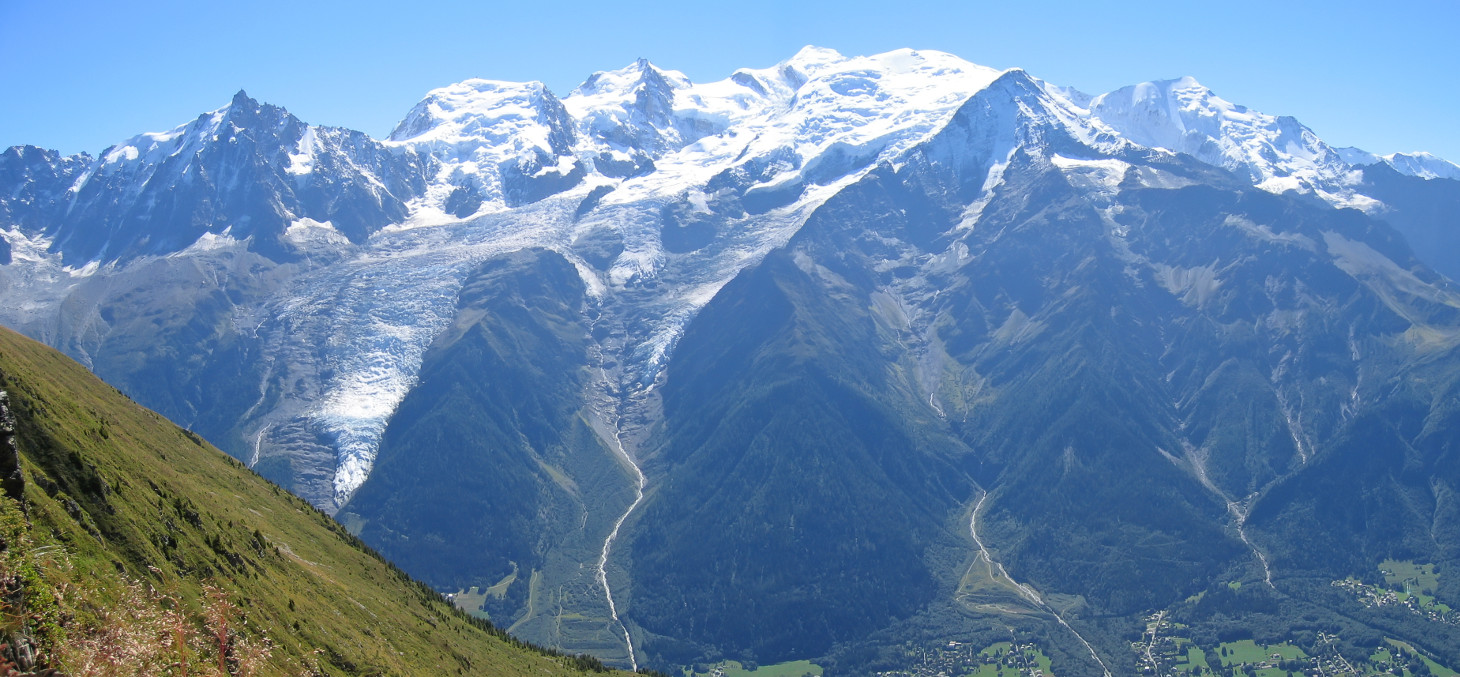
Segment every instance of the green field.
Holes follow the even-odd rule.
[[[1410,561],[1386,560],[1380,563],[1380,570],[1384,572],[1386,584],[1393,586],[1402,586],[1408,581],[1411,585],[1409,589],[1403,588],[1406,592],[1419,593],[1432,595],[1438,586],[1438,574],[1435,573],[1433,564],[1416,564]]]
[[[1184,661],[1176,664],[1175,668],[1179,671],[1189,671],[1195,668],[1210,672],[1211,668],[1207,660],[1206,653],[1201,649],[1193,644],[1188,644],[1186,657]]]
[[[1252,640],[1243,640],[1236,642],[1224,643],[1220,645],[1215,653],[1223,666],[1247,664],[1257,664],[1268,660],[1272,654],[1277,654],[1284,659],[1295,659],[1308,657],[1302,650],[1287,643],[1272,645],[1258,645]]]
[[[1391,592],[1401,602],[1415,601],[1419,610],[1449,614],[1453,608],[1433,597],[1438,584],[1439,574],[1435,572],[1435,564],[1416,564],[1410,561],[1386,560],[1381,562],[1378,568],[1383,575],[1385,582],[1383,586],[1364,584],[1352,578],[1346,579],[1349,585],[1359,585],[1373,594],[1380,597]]]
[[[1010,642],[1000,642],[985,648],[980,652],[980,656],[991,657],[997,657],[1003,659],[998,663],[981,665],[978,670],[968,673],[967,677],[1020,677],[1018,666],[1010,664],[1009,656],[1012,646]],[[1027,664],[1031,663],[1041,669],[1044,675],[1051,675],[1051,661],[1041,650],[1025,644],[1018,664]]]
[[[984,554],[979,553],[965,572],[955,594],[955,599],[966,608],[979,613],[1016,616],[1036,615],[1042,612],[1030,603],[1013,580],[999,567],[988,560]]]
[[[746,671],[737,664],[735,668],[726,670],[726,677],[802,677],[807,674],[822,675],[822,668],[806,660],[801,660],[766,666],[759,666],[755,671]]]
[[[1409,653],[1419,656],[1424,663],[1428,666],[1432,675],[1436,677],[1456,677],[1459,673],[1436,663],[1407,643],[1392,639],[1386,638],[1386,642],[1393,646],[1404,650]]]
[[[976,672],[968,673],[967,677],[1018,677],[1018,669],[994,664],[980,666]]]
[[[724,661],[714,666],[723,670],[724,677],[803,677],[808,674],[819,676],[823,674],[823,668],[807,660],[799,660],[770,665],[759,666],[754,670],[746,670],[740,662],[734,661]],[[690,676],[700,676],[714,673],[713,667],[709,673],[697,673],[686,670],[685,675]]]
[[[517,578],[517,569],[514,561],[513,571],[500,581],[490,587],[482,588],[475,586],[454,593],[452,600],[456,607],[469,614],[482,618],[489,618],[488,614],[483,611],[483,606],[487,599],[501,599],[505,596],[507,589]]]
[[[453,604],[459,609],[469,614],[486,618],[481,609],[486,597],[486,592],[481,590],[475,585],[466,590],[459,590],[452,597]]]

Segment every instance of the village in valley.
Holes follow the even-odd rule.
[[[1176,677],[1204,675],[1254,675],[1262,677],[1295,677],[1352,675],[1401,675],[1414,674],[1404,669],[1415,652],[1410,648],[1408,653],[1398,647],[1378,650],[1367,662],[1355,664],[1337,650],[1337,636],[1319,632],[1317,637],[1318,649],[1313,656],[1291,643],[1260,644],[1250,639],[1222,643],[1208,651],[1198,647],[1181,633],[1185,626],[1167,619],[1164,611],[1147,616],[1147,628],[1141,639],[1131,644],[1141,675]]]
[[[1353,594],[1364,607],[1401,607],[1432,622],[1460,625],[1460,612],[1434,598],[1434,591],[1438,584],[1438,575],[1433,564],[1414,564],[1410,562],[1388,560],[1380,564],[1380,573],[1384,578],[1384,585],[1372,584],[1351,577],[1333,581],[1332,585]]]
[[[1165,610],[1148,615],[1143,636],[1130,644],[1142,675],[1173,677],[1189,675],[1252,675],[1260,677],[1302,677],[1398,675],[1408,677],[1435,676],[1452,677],[1458,673],[1432,660],[1407,642],[1388,637],[1367,656],[1357,657],[1340,652],[1340,636],[1319,631],[1307,651],[1292,643],[1262,644],[1250,639],[1222,643],[1214,647],[1201,648],[1189,639],[1186,626],[1173,620]],[[1332,586],[1353,594],[1359,603],[1368,608],[1399,607],[1434,623],[1460,624],[1460,614],[1433,596],[1439,581],[1434,564],[1416,564],[1408,561],[1386,560],[1378,567],[1384,583],[1368,583],[1352,577],[1332,582]],[[1239,590],[1240,582],[1229,585]]]
[[[1198,646],[1188,626],[1173,619],[1169,608],[1146,615],[1144,632],[1129,644],[1136,674],[1151,677],[1217,676],[1222,677],[1377,677],[1385,674],[1400,677],[1460,677],[1460,673],[1440,664],[1405,641],[1385,636],[1381,644],[1359,656],[1336,633],[1320,631],[1301,640],[1263,643],[1250,638]],[[879,677],[1050,677],[1057,673],[1037,642],[1013,640],[982,647],[957,641],[931,646],[906,645],[903,650],[906,668],[874,673]],[[1428,622],[1460,625],[1460,612],[1434,598],[1439,576],[1434,565],[1388,560],[1378,567],[1384,582],[1366,582],[1352,577],[1332,582],[1332,586],[1350,593],[1366,608],[1390,607],[1408,610]],[[1241,584],[1233,581],[1228,587],[1239,591]]]
[[[929,648],[909,647],[905,650],[910,666],[900,670],[876,672],[877,677],[1048,677],[1052,676],[1050,659],[1032,642],[1002,642],[982,648],[972,644],[950,641],[945,645]]]

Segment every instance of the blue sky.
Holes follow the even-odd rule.
[[[869,54],[902,47],[945,50],[973,62],[1000,68],[1020,67],[1050,82],[1098,93],[1136,82],[1192,75],[1226,99],[1264,112],[1295,116],[1333,145],[1356,145],[1375,152],[1428,150],[1460,163],[1460,50],[1456,49],[1460,2],[1449,0],[1368,2],[1285,0],[1205,2],[918,2],[914,0],[629,2],[317,2],[265,0],[237,4],[189,1],[0,0],[0,147],[23,143],[92,154],[135,133],[168,129],[225,104],[239,87],[262,100],[285,107],[309,123],[351,127],[381,138],[429,89],[470,77],[542,81],[562,95],[594,71],[620,67],[641,56],[700,81],[720,80],[739,67],[764,67],[789,57],[805,44],[827,46],[848,54]]]

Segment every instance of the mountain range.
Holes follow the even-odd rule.
[[[1158,658],[1132,650],[1150,619],[1180,618],[1186,643],[1210,651],[1241,640],[1366,661],[1389,639],[1441,663],[1460,667],[1460,628],[1365,605],[1336,582],[1369,579],[1388,561],[1441,571],[1430,597],[1460,603],[1449,568],[1460,564],[1455,400],[1460,372],[1460,167],[1426,154],[1379,155],[1329,145],[1295,119],[1264,114],[1223,100],[1191,78],[1143,83],[1096,96],[934,52],[903,50],[859,58],[809,46],[782,63],[702,84],[642,60],[556,96],[541,84],[470,80],[431,91],[385,139],[309,124],[246,95],[169,132],[139,135],[91,157],[16,146],[0,154],[0,321],[66,352],[136,400],[188,428],[334,517],[392,561],[521,637],[630,668],[813,659],[830,671],[912,670],[909,649],[1035,641],[1061,674],[1130,674]]]

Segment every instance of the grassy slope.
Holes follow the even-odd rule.
[[[8,330],[0,329],[0,389],[8,390],[18,423],[17,439],[26,473],[33,544],[39,549],[58,542],[69,555],[70,570],[48,572],[53,579],[71,577],[100,607],[123,594],[124,577],[145,582],[200,612],[202,583],[209,581],[228,592],[246,618],[249,633],[265,633],[275,644],[266,674],[285,674],[314,661],[325,674],[476,674],[511,675],[580,674],[567,659],[525,649],[474,624],[431,591],[365,549],[337,523],[160,416],[132,402],[63,355]],[[85,612],[70,620],[79,629]]]

